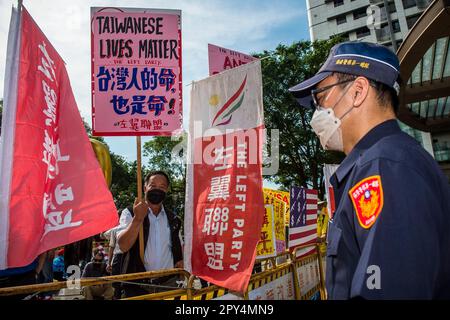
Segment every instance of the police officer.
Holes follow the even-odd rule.
[[[310,125],[318,136],[323,149],[343,151],[346,157],[330,180],[334,189],[336,211],[330,223],[328,233],[326,284],[329,299],[363,298],[368,299],[431,299],[450,298],[450,190],[448,182],[437,163],[420,145],[417,141],[401,131],[396,119],[399,88],[399,62],[397,56],[384,46],[361,42],[344,42],[333,47],[326,62],[315,76],[289,89],[302,106],[315,108]]]

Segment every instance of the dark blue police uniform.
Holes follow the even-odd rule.
[[[326,284],[329,299],[346,299],[359,297],[373,299],[427,299],[450,298],[450,188],[447,180],[435,160],[422,148],[418,142],[401,130],[395,120],[389,120],[375,127],[361,139],[344,160],[331,179],[335,193],[336,211],[329,225],[328,236]],[[368,229],[360,221],[349,190],[363,180],[375,176],[379,176],[382,191],[381,210],[372,225]]]
[[[354,147],[331,178],[335,196],[335,213],[329,224],[327,242],[326,286],[329,299],[367,298],[372,299],[450,299],[450,185],[435,160],[411,137],[400,130],[396,120],[388,120],[378,125],[367,133]],[[330,51],[328,58],[316,75],[289,89],[302,107],[321,109],[312,98],[312,91],[322,81],[336,72],[364,77],[386,86],[399,95],[399,61],[394,52],[379,44],[349,41],[335,45]]]

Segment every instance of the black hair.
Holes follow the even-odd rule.
[[[399,98],[395,90],[388,86],[383,83],[367,78],[370,84],[375,90],[377,94],[377,98],[378,102],[381,106],[387,107],[391,107],[396,115],[398,113],[399,105]],[[342,81],[356,79],[357,76],[349,74],[336,72],[332,74],[334,74],[337,78],[339,82]],[[400,76],[397,80],[397,83],[401,83]]]
[[[104,258],[104,254],[100,249],[96,248],[93,250],[93,256],[94,258],[97,254],[101,254]]]
[[[168,175],[163,171],[152,171],[146,175],[145,180],[144,179],[145,184],[149,184],[148,183],[151,177],[157,175],[161,175],[165,177],[167,181],[169,187],[170,185],[170,179]]]

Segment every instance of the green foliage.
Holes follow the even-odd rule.
[[[323,186],[323,163],[340,163],[343,158],[343,154],[324,151],[321,147],[318,139],[312,130],[309,124],[313,111],[299,107],[292,94],[288,92],[289,88],[311,77],[316,73],[327,58],[330,48],[341,40],[337,38],[332,40],[312,42],[306,41],[296,42],[289,46],[279,45],[274,51],[265,51],[255,56],[262,58],[263,92],[265,119],[266,129],[280,129],[280,157],[279,170],[277,174],[266,178],[280,184],[287,189],[293,185],[310,187],[319,190],[321,197],[324,193]]]
[[[181,139],[172,141],[170,137],[155,137],[151,140],[143,145],[144,155],[150,158],[148,165],[143,165],[142,170],[143,181],[148,172],[155,170],[163,170],[171,177],[171,184],[169,193],[165,203],[166,206],[182,216],[184,215],[185,184],[186,180],[184,163],[178,159],[172,159],[171,153],[175,146],[178,145]],[[110,151],[112,170],[112,181],[110,189],[112,193],[117,209],[120,211],[129,206],[133,205],[134,201],[137,196],[137,161],[129,162],[125,158]],[[103,137],[96,137],[92,136],[92,131],[89,125],[84,120],[84,125],[89,137],[98,140],[107,145]]]
[[[117,208],[120,211],[129,206],[133,206],[135,198],[137,198],[137,161],[129,162],[122,156],[111,153],[112,171],[112,182],[110,188]],[[142,171],[143,177],[146,172],[145,166]]]
[[[92,131],[88,123],[83,120],[86,131],[89,137],[98,140],[107,146],[110,153],[112,172],[112,182],[110,188],[115,204],[120,213],[125,208],[133,205],[134,201],[137,196],[137,161],[131,162],[127,161],[124,157],[116,154],[110,151],[109,147],[103,137],[92,136]],[[142,173],[144,177],[147,172],[144,166]]]
[[[149,171],[161,170],[167,173],[171,180],[171,184],[169,193],[165,203],[166,206],[177,213],[180,217],[184,217],[185,190],[186,180],[186,167],[183,158],[183,151],[186,146],[185,142],[186,142],[185,136],[177,138],[166,137],[162,136],[157,136],[144,144],[144,155],[149,158],[148,167]]]

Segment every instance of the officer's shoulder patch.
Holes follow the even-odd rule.
[[[366,178],[358,182],[350,189],[349,194],[351,199],[359,222],[361,226],[366,229],[370,228],[375,222],[383,207],[383,191],[380,175],[375,175]]]

